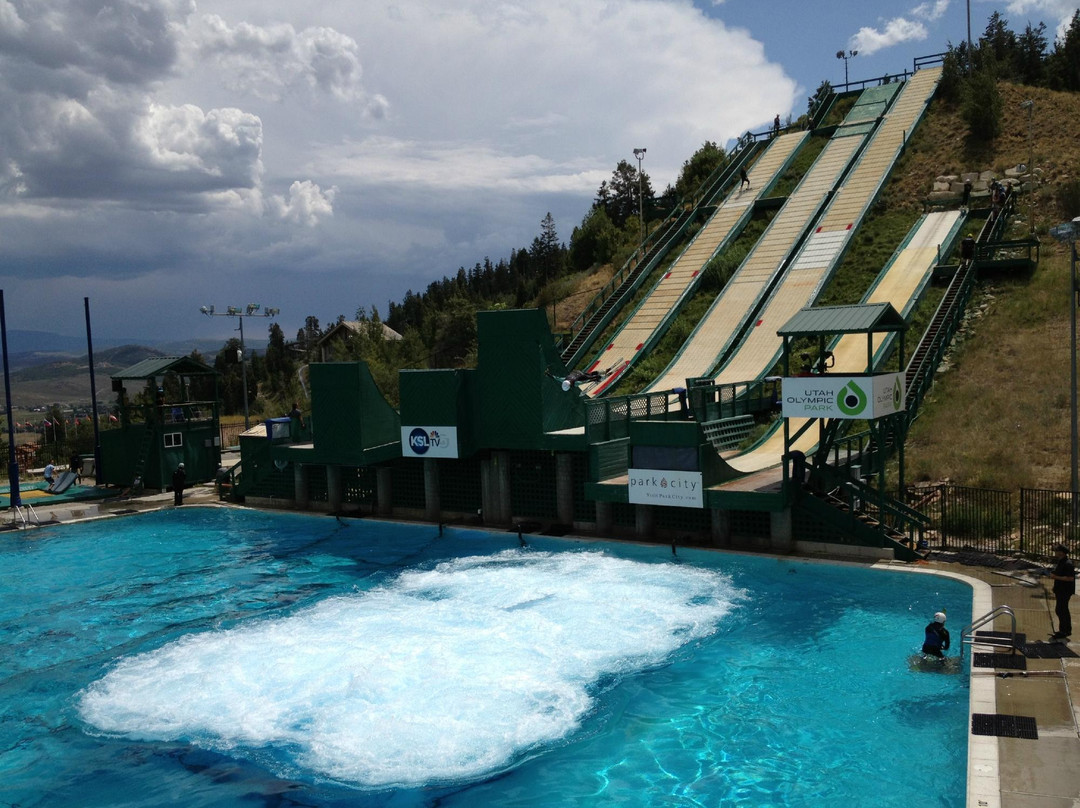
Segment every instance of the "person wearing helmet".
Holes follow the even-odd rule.
[[[944,651],[948,650],[950,646],[949,631],[945,628],[946,614],[942,611],[935,613],[933,620],[925,627],[925,636],[922,651],[925,654],[944,659]]]
[[[172,476],[172,486],[174,494],[174,506],[182,505],[183,492],[186,481],[185,463],[180,462],[177,467]]]
[[[962,265],[967,265],[971,263],[975,256],[976,240],[973,234],[969,233],[961,242],[960,256]]]

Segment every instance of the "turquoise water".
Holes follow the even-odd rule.
[[[567,541],[505,534],[284,514],[185,508],[88,524],[6,535],[0,544],[0,803],[24,806],[535,806],[568,805],[679,806],[964,805],[968,710],[967,675],[913,671],[907,663],[932,612],[946,607],[954,633],[970,619],[971,588],[947,578],[682,549]]]

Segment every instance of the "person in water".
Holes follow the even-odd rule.
[[[931,622],[926,626],[924,642],[922,648],[922,653],[944,659],[944,652],[950,648],[950,638],[948,630],[945,628],[946,616],[945,612],[937,612]]]

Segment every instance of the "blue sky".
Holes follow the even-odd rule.
[[[938,52],[966,36],[966,1],[804,3],[785,0],[517,0],[314,0],[304,3],[273,0],[0,0],[0,261],[9,328],[82,334],[82,299],[90,296],[95,333],[104,338],[174,339],[230,337],[232,320],[201,317],[198,307],[259,304],[281,308],[278,320],[290,338],[310,314],[327,322],[401,297],[486,256],[496,260],[531,242],[549,210],[564,242],[617,162],[646,146],[645,168],[658,191],[674,180],[681,165],[706,139],[725,143],[780,116],[799,115],[822,78],[841,83],[845,68],[836,51],[859,50],[848,66],[853,80],[911,69],[912,57]],[[1017,0],[1006,4],[971,0],[972,32],[976,38],[996,8],[1016,31],[1043,20],[1052,33],[1076,6],[1059,0]]]

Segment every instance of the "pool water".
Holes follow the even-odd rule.
[[[209,508],[187,508],[4,536],[0,549],[0,803],[24,806],[539,806],[564,805],[679,806],[963,805],[965,801],[968,674],[913,670],[909,663],[932,613],[946,608],[954,637],[970,619],[971,589],[951,578],[697,550],[550,539],[470,530]]]

